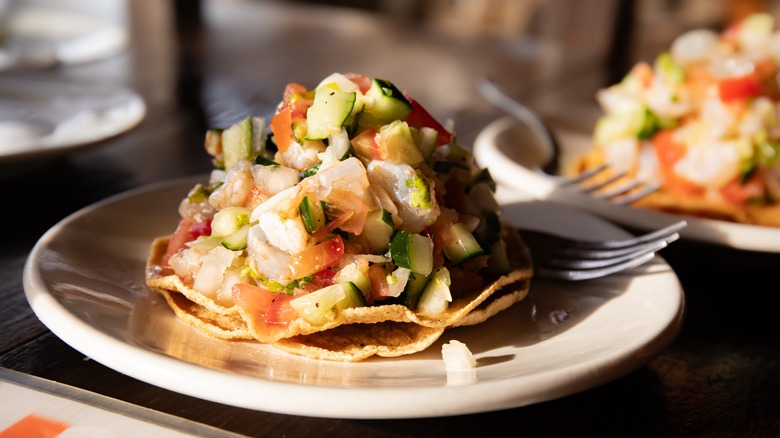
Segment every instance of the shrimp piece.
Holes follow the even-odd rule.
[[[398,214],[403,222],[402,229],[407,232],[418,233],[434,223],[440,212],[439,206],[433,193],[433,182],[420,172],[406,164],[394,164],[381,161],[372,161],[367,168],[368,177],[372,184],[382,185],[393,200],[398,210]]]
[[[258,225],[263,231],[266,236],[269,243],[274,246],[289,254],[296,254],[305,248],[309,240],[309,235],[299,215],[293,218],[283,218],[278,214],[274,212],[270,212],[262,215],[258,218]]]
[[[694,183],[704,187],[719,188],[735,178],[739,175],[742,158],[739,152],[741,148],[736,141],[710,141],[712,142],[701,143],[689,148],[685,156],[675,164],[674,171],[681,176]]]
[[[209,204],[213,207],[218,210],[233,206],[245,206],[250,196],[250,192],[254,186],[254,178],[250,170],[251,165],[249,161],[241,160],[227,172],[222,184],[209,196]]]
[[[318,155],[326,150],[324,143],[320,141],[306,141],[303,145],[297,142],[291,142],[289,146],[284,152],[278,151],[275,157],[276,161],[300,172],[308,169],[320,162]]]
[[[276,281],[285,282],[291,280],[289,264],[290,254],[271,244],[267,236],[261,227],[257,226],[250,227],[248,236],[247,249],[248,254],[247,261],[250,267],[261,277]]]

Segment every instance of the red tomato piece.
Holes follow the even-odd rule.
[[[726,201],[734,204],[741,205],[752,199],[763,197],[765,193],[764,179],[761,172],[756,172],[752,177],[743,183],[739,177],[735,179],[720,189],[720,192]]]
[[[330,267],[340,259],[344,254],[344,243],[340,236],[333,237],[333,239],[308,247],[291,258],[289,267],[291,272],[292,278],[297,279],[303,278],[316,273]]]
[[[759,94],[762,89],[762,83],[760,77],[753,73],[743,76],[723,79],[718,82],[718,90],[720,99],[724,102],[731,102],[738,101],[750,98]]]
[[[191,225],[188,229],[188,231],[193,241],[194,240],[201,236],[211,236],[211,220],[205,220],[199,223]]]
[[[684,155],[686,150],[684,145],[673,140],[673,130],[662,130],[653,137],[652,142],[660,167],[661,172],[664,178],[664,189],[670,192],[683,196],[688,196],[701,194],[703,189],[679,175],[674,170],[674,166]]]
[[[419,128],[426,127],[432,128],[438,132],[437,146],[449,144],[452,138],[453,134],[448,131],[421,105],[416,101],[408,96],[406,96],[407,99],[411,104],[412,109],[406,120],[409,126],[419,129]]]
[[[372,79],[364,75],[355,73],[346,73],[345,77],[356,84],[357,84],[361,92],[361,93],[365,94],[369,89],[372,83]]]
[[[291,108],[284,108],[272,117],[270,127],[274,137],[278,150],[282,152],[286,151],[291,143],[292,139],[292,125]]]
[[[369,128],[354,137],[351,141],[353,147],[358,156],[371,159],[383,160],[378,142],[378,132],[373,128]]]
[[[369,267],[368,274],[371,286],[368,298],[368,304],[374,303],[374,301],[386,299],[391,296],[391,295],[387,281],[387,274],[383,268],[379,265],[375,264]]]
[[[186,243],[195,239],[190,232],[190,229],[193,225],[190,220],[181,218],[174,233],[169,240],[166,252],[162,259],[162,266],[167,266],[170,257],[184,247]]]
[[[289,303],[295,297],[282,292],[271,292],[261,287],[242,283],[233,286],[233,298],[236,303],[249,311],[257,319],[255,320],[265,326],[276,326],[280,328],[287,327],[292,320],[296,319],[298,315],[292,308]]]

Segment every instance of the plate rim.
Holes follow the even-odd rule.
[[[38,261],[47,244],[73,220],[127,198],[149,195],[153,191],[191,183],[202,176],[181,178],[140,187],[106,198],[69,215],[46,232],[35,245],[24,265],[23,286],[28,302],[39,319],[59,338],[87,356],[110,368],[156,386],[202,399],[250,409],[287,414],[335,418],[372,419],[417,418],[470,414],[519,407],[563,397],[604,384],[637,369],[669,345],[676,337],[682,325],[686,306],[683,289],[675,273],[670,268],[666,274],[676,286],[677,304],[674,314],[668,314],[668,323],[647,342],[634,345],[622,354],[619,361],[607,365],[583,363],[535,374],[536,378],[556,382],[546,391],[538,391],[531,397],[518,395],[516,391],[525,383],[525,379],[516,377],[481,381],[473,385],[430,387],[414,390],[409,387],[347,387],[319,386],[268,380],[261,377],[254,378],[209,368],[131,344],[100,331],[75,315],[54,297],[39,274]],[[254,397],[237,397],[219,387],[219,382],[241,385],[260,395],[275,393],[272,400]],[[388,411],[385,404],[406,400],[412,394],[418,403],[394,403],[394,410]],[[183,379],[184,374],[197,377],[198,385],[188,385]],[[619,232],[619,228],[591,215],[598,222]],[[342,400],[353,400],[347,403],[331,403],[335,393]],[[428,402],[431,409],[421,412],[418,404]],[[124,359],[126,354],[143,360],[133,362]],[[472,395],[481,398],[481,403],[473,403]],[[442,399],[450,401],[446,406],[437,405]],[[592,375],[595,365],[599,370],[598,378]],[[484,399],[484,393],[491,394],[492,398]],[[663,267],[670,267],[659,257]],[[140,363],[134,368],[130,363]]]

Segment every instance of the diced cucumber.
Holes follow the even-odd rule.
[[[312,234],[324,225],[326,221],[323,207],[321,202],[319,203],[312,200],[307,194],[301,201],[298,207],[301,217],[303,223],[308,232]]]
[[[421,294],[427,285],[430,279],[430,276],[412,272],[410,275],[404,291],[404,305],[410,309],[415,310]]]
[[[222,243],[222,237],[218,236],[200,236],[195,240],[187,243],[188,247],[196,251],[204,254],[208,252],[214,248]]]
[[[373,100],[373,105],[364,109],[364,114],[370,116],[371,122],[376,126],[381,126],[389,123],[395,120],[406,120],[412,108],[410,103],[396,86],[387,80],[375,78],[366,94],[369,99]]]
[[[353,284],[360,289],[364,296],[367,297],[371,287],[370,280],[366,272],[361,271],[360,265],[357,261],[348,264],[336,273],[333,279],[334,283],[346,283],[348,282]]]
[[[249,219],[251,212],[249,209],[241,207],[226,207],[215,214],[211,224],[212,235],[219,236],[229,236],[245,225],[249,223]]]
[[[456,265],[464,262],[484,252],[470,231],[461,223],[453,223],[448,230],[454,240],[443,248],[444,253],[449,260]]]
[[[325,86],[316,90],[314,101],[312,105],[307,111],[307,140],[321,140],[326,138],[331,134],[338,133],[340,129],[345,123],[351,114],[356,101],[356,92],[347,92]]]
[[[430,280],[421,294],[415,311],[419,314],[433,317],[441,314],[448,308],[449,304],[452,300],[450,289],[451,280],[449,271],[444,267],[439,267],[432,275]]]
[[[433,263],[433,241],[428,237],[423,235],[410,233],[403,231],[399,231],[393,237],[390,243],[390,251],[392,259],[395,265],[409,269],[419,274],[428,275],[432,271]]]
[[[416,168],[423,161],[423,157],[417,145],[412,136],[410,128],[406,122],[398,120],[394,120],[387,125],[383,126],[379,132],[378,139],[378,144],[381,156],[385,161],[396,164],[404,163]]]
[[[237,251],[241,250],[246,249],[247,245],[247,241],[249,230],[251,226],[249,224],[245,224],[237,230],[231,234],[223,238],[222,243],[221,241],[222,246],[230,250]]]
[[[360,290],[357,286],[350,282],[334,284],[294,299],[290,301],[290,305],[296,312],[300,316],[310,323],[317,325],[321,325],[336,319],[342,310],[349,308],[365,306],[366,302],[364,297]]]
[[[252,117],[250,116],[235,124],[223,131],[221,137],[224,159],[224,165],[225,169],[229,169],[235,165],[239,160],[250,160],[252,156],[253,130]]]
[[[390,213],[384,209],[380,209],[369,212],[366,219],[362,233],[369,247],[369,251],[373,254],[384,254],[389,248],[390,241],[393,233],[393,221]]]

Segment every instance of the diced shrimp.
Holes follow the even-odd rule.
[[[428,181],[427,177],[423,175],[407,164],[393,164],[381,161],[372,161],[367,168],[370,183],[382,186],[394,201],[398,209],[398,213],[403,222],[402,229],[412,233],[418,233],[434,222],[439,214],[439,207],[433,194],[433,183]]]
[[[298,171],[303,171],[310,168],[320,162],[318,154],[325,151],[325,145],[320,141],[306,141],[303,145],[297,142],[291,142],[287,149],[283,152],[279,151],[275,156],[276,160],[285,165]]]
[[[290,188],[299,182],[300,176],[299,172],[292,168],[286,166],[278,165],[269,166],[265,165],[252,165],[250,169],[254,179],[254,183],[257,188],[262,194],[270,196],[274,195],[283,190]]]
[[[708,59],[716,52],[719,38],[718,34],[714,31],[701,29],[696,29],[684,33],[676,38],[672,44],[670,49],[672,57],[677,63],[686,64],[703,61]]]
[[[741,157],[738,152],[739,148],[734,141],[713,141],[706,143],[699,144],[689,148],[685,156],[676,164],[674,169],[677,174],[692,182],[705,187],[718,188],[724,185],[739,175],[740,169]]]
[[[657,79],[652,82],[651,87],[646,91],[645,95],[648,107],[660,116],[676,118],[681,117],[690,112],[692,109],[687,95],[685,89],[681,87],[674,87],[664,83],[663,81]]]
[[[270,244],[290,254],[296,254],[305,248],[309,239],[309,234],[299,216],[292,218],[283,218],[274,212],[269,212],[262,215],[258,218],[258,226],[262,229]]]
[[[290,280],[289,276],[290,270],[288,265],[289,263],[290,255],[270,243],[267,236],[259,226],[252,226],[249,232],[247,245],[248,257],[247,261],[250,267],[258,273],[262,277],[276,281],[285,281]]]
[[[223,282],[225,273],[228,267],[232,265],[234,260],[237,255],[237,252],[229,250],[221,246],[217,246],[201,257],[201,264],[200,268],[193,276],[193,288],[210,297],[217,298],[217,290]]]
[[[249,161],[243,160],[240,161],[228,171],[223,182],[209,197],[209,204],[219,210],[233,206],[244,206],[254,185],[254,179],[250,169],[251,165]]]

